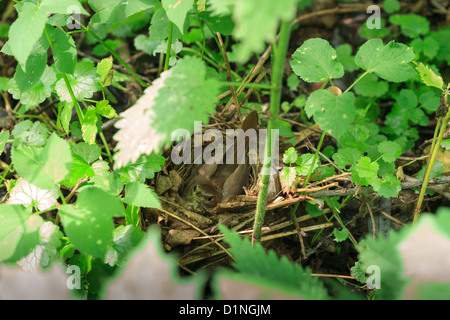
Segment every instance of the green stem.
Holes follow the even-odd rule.
[[[367,71],[362,74],[344,91],[344,93],[348,92],[355,84],[356,86],[356,82],[357,84],[362,78],[368,74],[368,71]]]
[[[431,155],[427,164],[422,186],[420,191],[418,201],[414,213],[413,223],[417,223],[421,210],[422,204],[425,194],[427,187],[438,152],[440,148],[441,143],[450,117],[450,110],[448,110],[446,116],[442,120],[440,129],[439,134],[436,141],[433,141],[433,147],[431,151],[430,150]],[[447,93],[444,100],[447,104]],[[439,119],[438,122],[439,124]]]
[[[285,60],[288,48],[290,33],[290,21],[283,21],[281,24],[279,38],[277,45],[273,46],[272,57],[272,68],[271,81],[272,85],[270,99],[270,108],[267,135],[264,163],[261,175],[261,182],[260,191],[258,197],[252,239],[252,244],[260,240],[262,227],[264,219],[266,208],[268,188],[273,155],[272,154],[272,130],[277,128],[278,117],[281,100],[282,80]]]
[[[223,86],[227,86],[226,85],[230,86],[243,87],[253,88],[266,89],[271,89],[273,88],[272,85],[256,83],[252,83],[236,82],[232,81],[228,82],[224,81],[219,81],[219,84]]]
[[[169,27],[169,31],[167,47],[166,54],[164,70],[165,71],[169,69],[169,63],[171,55],[171,49],[173,30],[173,24],[174,23],[170,22]]]

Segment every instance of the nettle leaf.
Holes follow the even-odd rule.
[[[400,25],[401,27],[401,32],[406,36],[410,38],[414,38],[420,35],[425,35],[429,33],[430,21],[429,23],[428,19],[422,16],[414,14],[403,14],[401,15],[397,14],[389,17],[389,21],[393,24]]]
[[[124,216],[125,211],[124,207],[119,198],[114,196],[99,188],[93,187],[89,187],[80,191],[75,205],[65,205],[60,207],[61,222],[67,235],[74,246],[83,253],[92,255],[99,258],[104,259],[107,250],[113,240],[114,224],[112,218]]]
[[[110,0],[106,1],[102,0],[89,0],[88,2],[91,8],[96,12],[91,19],[91,23],[112,23],[121,22],[130,16],[142,11],[152,8],[160,2],[156,0],[130,0],[126,1],[120,0]]]
[[[16,80],[13,78],[9,80],[8,85],[8,92],[12,94],[14,99],[19,100],[24,105],[34,106],[43,102],[51,95],[52,91],[51,87],[57,79],[55,73],[52,68],[46,66],[44,72],[41,77],[37,84],[25,91],[21,91],[18,86]]]
[[[0,225],[0,243],[2,244],[0,247],[0,262],[11,261],[16,261],[27,255],[39,242],[39,229],[43,222],[42,217],[35,215],[31,215],[31,212],[22,205],[6,204],[2,204],[0,207],[0,219],[2,223]]]
[[[167,16],[179,29],[179,30],[183,31],[185,19],[186,19],[187,12],[193,8],[194,0],[181,0],[183,1],[175,0],[162,0],[161,3],[166,12]]]
[[[413,77],[416,73],[408,64],[415,56],[413,50],[406,45],[392,41],[385,45],[384,46],[382,40],[377,38],[369,40],[360,47],[355,57],[355,63],[360,67],[370,73],[372,72],[378,75],[382,79],[394,82],[398,82],[405,81]]]
[[[73,74],[76,66],[77,50],[73,38],[69,35],[63,30],[58,28],[51,28],[51,35],[53,42],[53,49],[55,65],[56,68],[59,72],[69,74]]]
[[[47,11],[40,8],[34,4],[26,1],[21,7],[21,10],[16,20],[12,24],[9,31],[9,39],[8,44],[12,54],[20,64],[23,70],[26,71],[26,63],[28,58],[31,53],[34,46],[39,40],[43,33],[45,25],[47,21]]]
[[[140,182],[134,182],[126,185],[125,190],[125,197],[123,201],[128,204],[139,207],[156,208],[162,208],[156,193],[145,184]]]
[[[316,160],[312,169],[311,168],[313,164],[314,156],[314,154],[306,153],[307,154],[302,154],[296,161],[297,167],[295,167],[295,170],[298,175],[306,176],[311,169],[311,172],[316,169],[319,165],[321,160],[317,159]]]
[[[236,52],[236,56],[239,62],[246,62],[252,53],[259,53],[265,48],[264,41],[274,41],[278,25],[280,20],[289,20],[293,18],[296,12],[298,0],[280,0],[276,1],[270,0],[248,0],[244,1],[234,1],[233,19],[236,24],[234,35],[241,43]]]
[[[97,73],[96,69],[91,61],[83,61],[77,63],[74,71],[73,75],[67,75],[74,94],[76,99],[82,101],[86,99],[92,98],[94,92],[100,90],[99,77]],[[72,98],[64,80],[65,79],[61,79],[55,83],[55,88],[62,101],[72,102]]]
[[[346,132],[350,127],[355,116],[354,97],[353,93],[347,92],[337,96],[325,89],[321,89],[314,92],[310,95],[305,108],[308,117],[314,116],[314,119],[321,129],[326,131],[338,138]]]
[[[97,160],[98,160],[101,155],[101,148],[97,144],[91,145],[88,144],[84,142],[80,142],[80,143],[72,145],[72,152],[76,155],[78,155],[82,157],[86,162],[91,163]]]
[[[114,118],[118,118],[118,116],[114,108],[109,104],[109,100],[101,100],[96,103],[96,113],[104,117],[109,119]]]
[[[318,38],[310,39],[304,42],[302,46],[297,49],[292,56],[293,59],[290,63],[293,71],[305,81],[308,82],[324,82],[336,78],[341,78],[344,73],[344,66],[336,59],[337,55],[336,51],[326,40]]]
[[[21,177],[40,188],[49,190],[53,188],[55,184],[64,179],[70,172],[72,164],[72,157],[68,142],[60,138],[54,133],[47,140],[46,145],[42,148],[20,146],[13,149],[11,155],[15,168]]]
[[[347,147],[342,147],[338,149],[338,150],[332,157],[335,163],[339,168],[344,169],[348,169],[346,168],[349,164],[350,166],[350,170],[352,170],[355,166],[357,162],[361,157],[362,155],[361,151],[355,148]]]
[[[432,71],[430,67],[426,66],[421,62],[418,65],[415,61],[414,63],[416,64],[416,69],[419,73],[422,80],[427,86],[430,86],[435,87],[439,89],[442,89],[444,84],[443,81],[442,77],[437,75]]]
[[[113,243],[106,253],[105,258],[105,263],[108,263],[110,266],[119,265],[124,261],[126,256],[129,251],[133,248],[144,238],[145,234],[140,227],[129,225],[124,226],[120,224],[114,231],[114,236]]]
[[[284,156],[283,154],[283,162],[287,164],[294,163],[296,162],[298,157],[298,153],[294,147],[290,147],[287,151],[286,149]]]
[[[88,177],[92,177],[96,174],[94,171],[86,160],[80,156],[74,153],[71,170],[67,178],[61,181],[60,183],[68,187],[74,187],[80,179],[83,179]]]

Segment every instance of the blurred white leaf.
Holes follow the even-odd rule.
[[[58,197],[58,193],[56,187],[51,190],[41,189],[32,184],[29,183],[25,180],[19,179],[14,187],[10,193],[10,199],[8,200],[8,204],[22,204],[27,207],[36,206],[40,210],[45,210],[50,208],[54,206]]]

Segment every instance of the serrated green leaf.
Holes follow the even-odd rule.
[[[392,41],[385,45],[384,46],[381,39],[371,39],[360,47],[355,57],[355,63],[360,67],[370,73],[372,72],[378,75],[382,79],[394,82],[406,81],[415,75],[414,71],[408,64],[415,56],[413,50],[406,45]]]
[[[74,153],[73,158],[72,167],[70,172],[67,178],[61,181],[61,185],[62,184],[68,187],[73,187],[78,183],[79,179],[83,179],[88,177],[92,177],[95,175],[94,170],[90,167],[88,162],[80,156]]]
[[[101,155],[101,147],[95,144],[94,145],[90,145],[84,142],[81,142],[76,144],[72,145],[72,150],[75,155],[78,155],[82,157],[86,162],[91,163],[97,160],[98,160]]]
[[[398,14],[389,16],[389,20],[392,24],[401,25],[401,32],[406,36],[410,38],[414,38],[420,35],[425,35],[429,33],[430,22],[425,17],[414,14],[403,14],[401,15]]]
[[[285,167],[281,169],[280,173],[280,177],[288,187],[291,187],[297,177],[296,168],[294,167]]]
[[[66,133],[67,134],[69,133],[70,123],[72,116],[72,111],[73,105],[72,103],[64,102],[59,102],[58,106],[58,110],[61,110],[59,114],[59,116],[58,120],[59,120],[58,124],[60,124],[62,128]]]
[[[447,150],[450,150],[450,138],[448,139],[443,139],[441,143],[441,147]],[[1,149],[1,143],[0,145],[0,151]]]
[[[112,84],[112,81],[114,72],[112,71],[113,61],[112,56],[108,57],[110,58],[105,58],[100,61],[97,66],[97,73],[99,74],[102,87],[106,87]]]
[[[113,239],[114,225],[112,217],[122,217],[125,211],[120,199],[96,187],[90,187],[80,191],[75,205],[67,205],[61,206],[60,210],[61,222],[67,235],[76,248],[85,254],[89,254],[99,258],[104,259],[107,250]]]
[[[252,246],[248,238],[242,238],[235,232],[231,232],[221,225],[219,227],[220,231],[226,235],[225,240],[230,246],[230,252],[237,261],[234,265],[235,269],[242,275],[241,280],[245,282],[245,278],[254,277],[260,280],[259,283],[263,283],[267,285],[268,280],[276,287],[270,287],[289,294],[294,294],[307,299],[324,299],[328,297],[325,289],[315,277],[311,277],[309,269],[305,269],[298,264],[294,264],[288,260],[285,256],[279,258],[273,249],[266,252],[259,242]]]
[[[246,62],[252,53],[260,53],[265,47],[265,41],[274,41],[278,25],[280,20],[288,21],[294,17],[296,10],[297,0],[281,0],[277,1],[269,0],[247,0],[245,1],[235,1],[233,12],[233,19],[236,24],[236,27],[233,32],[235,37],[241,42],[236,52],[236,57],[239,62]]]
[[[49,190],[53,188],[55,184],[64,179],[70,172],[72,164],[72,157],[69,144],[64,140],[59,138],[54,132],[47,141],[46,145],[42,148],[20,146],[13,149],[11,154],[15,168],[21,177],[40,188]]]
[[[314,119],[321,129],[326,131],[338,138],[346,132],[350,127],[355,116],[354,97],[353,93],[349,92],[344,93],[336,97],[332,92],[322,89],[313,92],[307,101],[305,109],[308,117],[314,116]]]
[[[443,81],[442,77],[437,75],[427,66],[426,66],[422,63],[416,64],[418,63],[414,62],[416,65],[416,70],[418,71],[423,82],[428,86],[437,87],[435,88],[442,89],[443,87]]]
[[[168,18],[177,26],[179,30],[183,31],[185,19],[186,19],[187,12],[193,8],[194,0],[181,0],[183,1],[175,0],[162,0],[161,3],[166,12]]]
[[[219,91],[219,84],[216,79],[206,77],[206,68],[204,63],[199,59],[195,57],[185,57],[177,62],[176,66],[171,69],[169,76],[165,79],[163,87],[159,89],[158,94],[154,99],[155,103],[153,106],[154,115],[152,125],[158,134],[165,136],[165,143],[171,142],[171,133],[178,129],[186,129],[193,132],[194,126],[194,121],[208,122],[208,114],[214,112],[214,107]],[[170,114],[166,110],[171,110]]]
[[[77,50],[73,38],[61,29],[57,28],[51,28],[51,32],[50,34],[53,41],[53,47],[52,49],[54,57],[55,67],[59,72],[69,74],[73,74],[76,66]]]
[[[214,32],[218,32],[222,34],[223,35],[231,35],[235,26],[235,25],[232,19],[231,15],[217,16],[212,16],[212,14],[208,11],[204,11],[199,14],[199,15],[208,25]]]
[[[28,58],[31,53],[34,46],[39,40],[43,33],[47,18],[47,11],[37,7],[35,4],[28,2],[24,2],[17,19],[12,24],[9,31],[9,40],[8,42],[11,52],[20,64],[23,70],[26,71],[26,63]]]
[[[384,141],[378,145],[378,151],[383,154],[382,155],[382,159],[387,162],[393,162],[401,155],[402,151],[402,149],[400,145],[395,142],[391,141]]]
[[[170,23],[169,19],[166,14],[166,11],[162,8],[158,8],[153,14],[149,30],[150,40],[164,40],[168,38]],[[187,25],[186,23],[181,31],[175,24],[173,27],[173,32],[172,39],[177,39],[181,38],[182,34],[187,30]]]
[[[294,147],[290,147],[287,151],[286,149],[284,156],[283,154],[283,162],[288,164],[296,162],[298,157],[298,153]]]
[[[125,197],[123,201],[128,204],[139,207],[156,208],[161,208],[161,205],[159,201],[158,197],[155,192],[143,183],[139,182],[134,182],[126,185],[125,190]]]
[[[118,118],[118,116],[114,108],[110,105],[108,100],[101,100],[96,103],[96,112],[102,116],[107,118],[109,119],[114,118]]]
[[[128,252],[133,248],[144,238],[145,234],[140,227],[129,225],[124,226],[120,224],[114,231],[113,236],[114,236],[112,245],[108,250],[105,256],[105,263],[109,264],[110,266],[119,265],[123,262]]]
[[[290,63],[293,71],[305,81],[308,82],[324,82],[336,78],[341,78],[344,73],[344,68],[341,63],[337,60],[337,54],[333,47],[326,40],[318,38],[310,39],[304,42],[302,46],[297,49],[292,56],[293,59]]]

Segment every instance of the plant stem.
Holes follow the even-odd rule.
[[[273,46],[272,57],[272,68],[271,81],[272,85],[270,99],[270,107],[265,154],[264,162],[261,174],[261,180],[260,191],[258,197],[252,239],[252,244],[260,240],[262,227],[265,215],[268,189],[273,156],[272,151],[272,130],[277,128],[279,110],[280,108],[282,84],[282,80],[285,60],[288,48],[290,33],[290,21],[282,21],[281,24],[279,37],[277,45]]]
[[[169,31],[167,47],[166,54],[164,70],[165,71],[169,69],[169,63],[171,55],[171,49],[173,30],[173,24],[174,23],[170,22],[169,27]]]
[[[417,223],[421,210],[422,204],[425,194],[427,187],[438,152],[450,117],[450,110],[448,110],[444,118],[439,118],[438,121],[438,125],[440,119],[442,119],[441,125],[438,137],[435,142],[433,138],[432,146],[434,146],[430,152],[430,156],[423,179],[423,183],[419,195],[418,201],[415,208],[414,213],[413,223]],[[444,103],[446,103],[448,108],[447,95],[447,91],[445,95]]]

